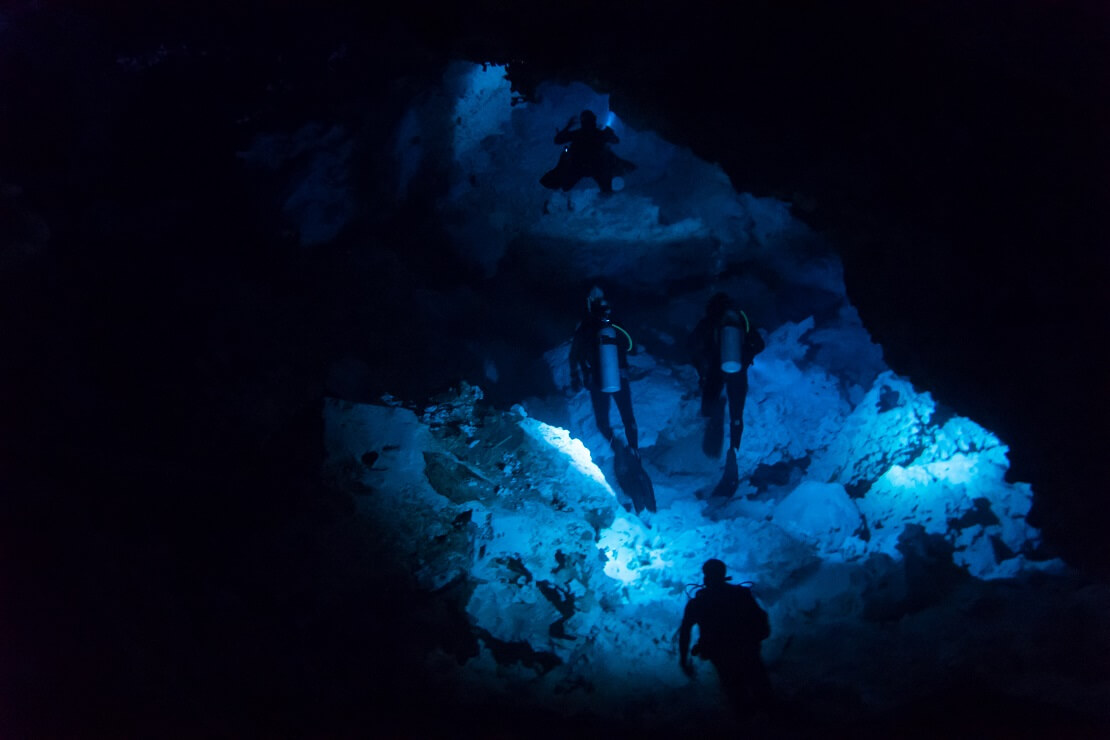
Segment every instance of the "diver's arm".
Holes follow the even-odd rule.
[[[680,665],[684,670],[688,665],[688,654],[691,636],[691,631],[695,621],[691,612],[692,603],[687,605],[679,632],[679,649]]]
[[[572,115],[563,129],[557,130],[554,140],[554,144],[563,144],[569,142],[572,138],[570,133],[572,126],[576,123],[577,117]]]
[[[760,333],[755,328],[751,328],[746,334],[744,340],[744,351],[743,353],[745,366],[750,366],[755,356],[764,350],[766,345],[765,341]]]

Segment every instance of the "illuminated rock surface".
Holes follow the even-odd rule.
[[[646,727],[667,726],[692,716],[724,720],[706,692],[693,694],[678,669],[675,636],[688,588],[699,580],[700,564],[710,556],[724,559],[736,581],[752,581],[775,627],[763,650],[777,679],[790,684],[822,681],[830,666],[821,659],[797,662],[790,645],[837,629],[861,649],[920,619],[956,620],[951,601],[991,599],[992,589],[977,580],[1063,570],[1059,561],[1029,561],[1038,534],[1024,523],[1030,497],[1028,485],[1004,483],[1005,455],[996,438],[967,419],[951,418],[941,428],[931,423],[932,401],[885,372],[854,409],[829,422],[829,434],[807,451],[816,461],[782,484],[756,490],[748,482],[730,502],[700,500],[696,494],[713,484],[714,470],[702,464],[697,444],[692,466],[682,467],[672,448],[702,433],[698,417],[672,413],[666,434],[643,447],[645,466],[654,479],[660,510],[635,516],[617,487],[605,481],[612,454],[594,460],[578,438],[529,416],[523,408],[501,413],[483,404],[481,391],[471,386],[422,410],[332,401],[325,409],[331,466],[353,472],[359,509],[383,523],[422,587],[434,593],[455,582],[465,593],[465,611],[481,646],[478,654],[450,667],[452,685],[473,688],[457,697],[464,704],[511,696],[568,713],[620,719],[630,707],[652,698],[637,720]],[[868,710],[882,711],[910,699],[915,691],[945,686],[946,676],[938,667],[906,684],[881,680],[888,662],[855,665],[844,679],[865,685]],[[810,418],[752,414],[745,439],[754,446]],[[649,388],[659,373],[664,390],[671,376],[657,365],[633,384],[633,393],[679,409],[682,397]],[[896,659],[928,660],[928,645],[901,645]],[[880,393],[899,386],[901,406],[877,403]],[[870,483],[865,493],[851,499],[840,481]],[[847,401],[833,397],[831,410],[847,411]],[[580,434],[596,445],[600,436],[585,427]],[[701,683],[713,687],[712,671],[703,671]],[[945,649],[966,650],[961,637]],[[664,470],[653,465],[657,455],[668,462]],[[825,376],[815,366],[800,375]],[[569,401],[572,406],[587,403],[580,394]],[[371,466],[358,464],[375,452]]]

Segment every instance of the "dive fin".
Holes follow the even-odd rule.
[[[738,468],[736,458],[736,451],[730,449],[727,454],[725,469],[722,478],[712,492],[710,497],[722,497],[727,498],[732,496],[737,490],[739,483],[739,479]]]
[[[623,445],[614,445],[614,470],[618,484],[622,491],[631,498],[637,515],[644,509],[652,512],[656,511],[656,504],[653,485],[640,460],[630,449]]]

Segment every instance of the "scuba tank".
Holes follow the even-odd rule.
[[[617,337],[617,332],[611,324],[607,324],[599,330],[599,340],[600,346],[599,350],[601,391],[611,393],[619,391],[621,386]]]
[[[739,316],[732,310],[727,310],[723,316],[720,331],[721,370],[727,374],[739,372],[742,368],[742,349],[744,332],[741,328]]]

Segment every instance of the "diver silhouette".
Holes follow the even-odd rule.
[[[708,419],[702,448],[709,457],[718,457],[723,440],[724,399],[721,392],[726,390],[730,422],[729,431],[731,453],[726,463],[730,472],[735,472],[735,453],[739,448],[743,431],[743,416],[748,388],[748,370],[756,355],[765,348],[765,342],[759,333],[752,328],[746,315],[725,293],[715,293],[707,303],[705,314],[695,327],[688,339],[688,348],[699,379],[699,385],[702,392],[701,414]]]
[[[623,329],[613,323],[611,306],[600,288],[595,286],[587,297],[587,313],[575,329],[569,357],[572,390],[576,392],[584,386],[590,393],[596,424],[607,441],[613,444],[614,434],[610,420],[610,396],[615,402],[621,418],[629,448],[634,454],[638,454],[638,428],[632,406],[627,355],[632,346],[631,340]],[[602,352],[603,345],[611,352]]]
[[[596,425],[603,436],[610,444],[614,453],[614,471],[621,489],[631,497],[637,515],[643,510],[656,511],[654,488],[640,460],[638,428],[632,405],[627,354],[634,346],[627,332],[612,321],[611,307],[602,290],[595,285],[588,294],[586,314],[576,328],[569,353],[571,390],[577,394],[584,386],[589,392]],[[614,433],[610,419],[610,398],[615,402],[623,425],[627,445],[622,445]]]
[[[771,634],[767,614],[759,605],[747,586],[729,584],[725,564],[717,559],[709,559],[703,566],[704,585],[687,604],[679,633],[680,668],[689,676],[693,676],[693,668],[689,661],[688,652],[712,663],[717,671],[722,689],[735,710],[743,715],[760,710],[769,710],[773,699],[770,682],[760,655],[760,643]],[[699,629],[699,640],[690,651],[691,630],[695,624]]]
[[[570,191],[583,177],[591,177],[596,181],[603,193],[613,193],[612,181],[615,177],[634,170],[636,165],[619,157],[609,149],[611,145],[619,143],[619,139],[611,127],[598,128],[595,114],[587,108],[578,116],[572,116],[565,127],[556,133],[553,143],[565,146],[556,167],[544,174],[540,181],[546,188]],[[580,123],[580,128],[571,130],[576,121]]]

